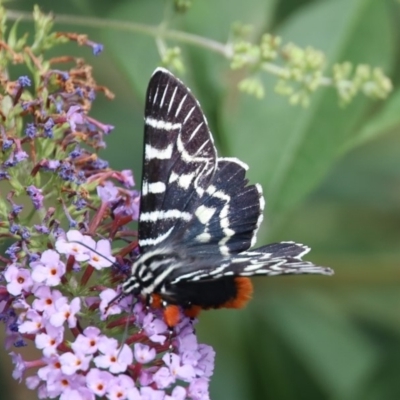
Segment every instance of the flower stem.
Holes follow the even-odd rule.
[[[141,33],[150,36],[176,40],[180,42],[194,45],[208,49],[229,58],[231,54],[230,46],[224,44],[213,40],[196,35],[176,30],[167,29],[164,24],[157,26],[142,24],[134,22],[129,22],[117,20],[105,20],[100,18],[90,17],[81,17],[76,15],[58,14],[55,19],[56,23],[63,23],[88,27],[112,29],[119,31],[123,31],[135,33]],[[31,13],[13,10],[7,10],[7,18],[10,20],[27,20],[32,21],[32,17]]]

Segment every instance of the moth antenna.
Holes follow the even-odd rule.
[[[107,313],[108,308],[114,303],[119,300],[126,296],[126,294],[122,292],[121,292],[112,299],[111,300],[107,306],[105,310]]]

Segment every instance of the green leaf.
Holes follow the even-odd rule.
[[[400,122],[400,90],[396,90],[385,103],[379,111],[364,125],[353,139],[345,144],[345,149],[347,149],[363,144],[368,141],[372,140],[385,133],[399,128]]]
[[[252,313],[252,319],[243,323],[242,330],[246,339],[248,360],[249,367],[246,369],[248,377],[252,382],[252,386],[256,392],[252,398],[257,399],[265,398],[285,400],[295,400],[299,398],[299,393],[302,393],[302,397],[313,399],[320,399],[324,397],[326,390],[304,366],[302,358],[288,346],[286,338],[282,336],[280,330],[275,329],[274,324],[262,317],[257,313]],[[253,304],[249,308],[254,309]]]
[[[287,104],[287,100],[271,93],[276,78],[265,76],[266,101],[259,101],[239,94],[234,90],[227,94],[224,106],[223,133],[231,154],[237,156],[251,165],[249,177],[262,183],[266,194],[269,214],[277,221],[280,216],[298,204],[321,180],[335,161],[338,154],[369,104],[365,98],[360,97],[344,110],[338,106],[338,101],[333,89],[322,89],[314,95],[309,108],[291,107]],[[324,51],[330,63],[349,60],[355,63],[368,63],[381,66],[385,69],[391,64],[391,44],[388,15],[384,3],[371,0],[333,1],[315,2],[296,13],[279,32],[286,42],[291,41],[303,46],[310,45]],[[366,34],[367,30],[369,36],[375,39],[366,43]]]
[[[236,310],[227,310],[222,309],[215,311],[208,311],[201,314],[201,322],[196,329],[198,333],[199,342],[206,343],[214,348],[216,352],[216,361],[215,370],[211,382],[211,399],[217,399],[243,400],[251,398],[251,383],[249,382],[250,366],[246,361],[246,349],[242,329],[247,323],[242,319],[246,317],[245,311],[241,314]]]
[[[13,24],[10,30],[8,37],[8,45],[11,47],[9,48],[15,49],[15,48],[17,41],[18,28],[20,20],[21,19],[17,19]]]
[[[264,311],[262,317],[269,321],[285,340],[287,345],[301,359],[303,364],[312,374],[315,380],[330,394],[330,398],[345,399],[354,399],[360,387],[374,369],[378,358],[378,351],[371,346],[367,337],[355,327],[336,302],[325,295],[316,291],[296,292],[292,290],[291,293],[277,294],[268,300],[267,305],[263,307]]]

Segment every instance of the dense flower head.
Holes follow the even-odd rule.
[[[8,181],[9,193],[0,198],[0,226],[10,242],[0,257],[2,271],[0,282],[0,318],[5,325],[6,341],[14,366],[13,377],[37,392],[39,398],[92,399],[99,397],[122,400],[153,400],[208,399],[208,384],[214,367],[214,352],[211,347],[198,343],[194,331],[194,321],[182,315],[179,324],[171,330],[164,322],[161,309],[147,308],[140,298],[121,297],[120,285],[127,277],[137,254],[137,234],[128,224],[138,218],[140,193],[133,188],[135,184],[132,172],[128,170],[118,171],[112,169],[107,160],[100,159],[97,152],[105,146],[104,137],[112,132],[113,127],[89,116],[92,103],[99,91],[111,98],[111,92],[94,81],[91,67],[82,60],[66,56],[50,61],[44,59],[43,50],[69,40],[90,47],[97,56],[103,46],[91,41],[84,35],[65,33],[48,34],[51,19],[35,9],[36,29],[44,31],[35,35],[35,46],[24,43],[24,56],[18,57],[20,49],[1,45],[8,63],[25,62],[28,56],[28,73],[11,82],[0,65],[0,111],[5,120],[0,130],[1,160],[0,179]],[[18,351],[23,346],[33,346],[41,352],[39,357],[28,361]],[[4,31],[0,38],[8,37]]]
[[[120,292],[105,285],[96,285],[91,280],[102,282],[101,274],[117,275],[109,241],[104,239],[96,240],[76,230],[70,230],[55,241],[55,249],[44,250],[39,259],[30,263],[28,268],[16,263],[10,264],[4,272],[4,299],[0,304],[3,317],[15,347],[32,340],[36,348],[42,351],[42,356],[29,362],[16,352],[10,353],[15,366],[14,377],[19,380],[25,379],[29,387],[34,387],[44,397],[68,396],[73,392],[76,398],[93,399],[97,396],[104,396],[109,399],[143,399],[147,398],[174,399],[208,399],[208,382],[214,367],[214,352],[210,346],[198,343],[194,331],[194,321],[182,315],[179,323],[172,332],[163,320],[162,311],[149,309],[140,300],[132,307],[132,298],[127,297],[113,302]],[[128,335],[120,342],[114,337],[115,329],[123,331],[128,325]],[[78,273],[71,268],[73,263],[78,263],[82,266]],[[86,296],[73,295],[79,285],[79,292],[91,292]],[[96,274],[98,278],[88,277],[89,274]]]

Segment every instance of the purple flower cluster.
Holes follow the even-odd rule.
[[[35,24],[36,39],[47,38],[42,47],[39,41],[33,47],[24,46],[23,54],[7,45],[2,46],[5,63],[28,63],[32,77],[22,76],[14,81],[3,80],[0,99],[10,107],[2,116],[4,122],[0,128],[0,180],[8,180],[9,194],[0,197],[0,225],[3,229],[3,238],[13,241],[0,257],[0,317],[6,328],[6,349],[15,348],[10,352],[14,365],[13,377],[39,393],[39,398],[59,398],[63,400],[91,400],[99,397],[114,400],[208,400],[208,383],[214,367],[214,352],[211,347],[198,343],[194,331],[194,322],[182,314],[178,325],[170,330],[163,319],[163,309],[147,309],[139,298],[121,297],[120,283],[129,275],[131,266],[137,254],[137,232],[127,225],[138,218],[140,194],[134,188],[133,174],[130,170],[114,171],[107,161],[98,158],[98,151],[105,146],[104,139],[114,128],[87,115],[97,92],[101,92],[111,99],[112,95],[105,87],[97,85],[91,73],[92,69],[81,60],[66,56],[49,61],[41,51],[68,39],[90,47],[98,54],[103,46],[91,41],[86,36],[73,33],[55,33],[48,37],[52,19],[37,12],[33,18],[42,19]],[[17,351],[28,344],[41,352],[35,360],[27,360]],[[67,72],[54,67],[54,63],[70,63],[73,58],[75,64]],[[72,230],[65,232],[66,225]]]
[[[122,313],[130,313],[132,298],[125,298],[118,302],[111,302],[119,293],[115,290],[105,287],[92,296],[67,296],[62,293],[77,275],[68,271],[68,265],[72,260],[83,268],[92,268],[98,271],[110,268],[114,262],[109,241],[102,239],[96,242],[90,237],[73,230],[55,241],[56,250],[43,251],[39,260],[31,262],[28,270],[15,263],[8,266],[4,273],[5,287],[1,288],[4,300],[0,303],[2,315],[14,315],[6,323],[13,337],[14,342],[32,340],[43,355],[34,361],[27,361],[15,352],[11,353],[15,366],[13,377],[21,381],[27,374],[26,383],[29,388],[38,390],[39,398],[82,399],[93,399],[97,396],[104,396],[109,399],[130,400],[152,399],[156,400],[183,399],[203,400],[208,399],[208,383],[214,367],[214,352],[210,346],[198,344],[192,321],[182,315],[180,323],[171,332],[163,320],[161,310],[148,310],[141,302],[137,302],[129,319],[114,319]],[[122,344],[112,337],[112,329],[118,326],[122,328],[129,322],[129,336]],[[83,327],[89,314],[91,321],[100,320],[106,323],[102,330],[90,323]],[[73,334],[73,340],[67,339],[67,329]]]

